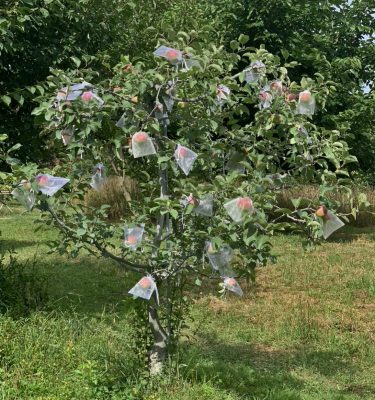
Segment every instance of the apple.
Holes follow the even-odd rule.
[[[139,96],[135,96],[131,97],[131,102],[135,104],[137,104],[139,100],[138,97]]]
[[[165,57],[170,61],[174,61],[178,59],[180,54],[179,50],[171,49],[165,53]]]
[[[299,95],[299,100],[302,102],[306,103],[310,101],[312,97],[311,92],[307,90],[302,92]]]
[[[198,199],[194,198],[195,197],[191,194],[187,197],[187,201],[189,205],[190,204],[196,207],[197,205],[198,207],[199,203]]]
[[[122,68],[123,71],[127,73],[131,71],[133,67],[131,63],[127,64]]]
[[[259,97],[262,102],[269,101],[273,100],[272,99],[272,95],[269,92],[263,91],[261,93],[260,91]]]
[[[150,289],[152,285],[152,280],[148,277],[144,277],[138,282],[139,286],[141,286],[142,289]]]
[[[297,95],[292,93],[288,93],[290,94],[287,94],[286,99],[286,101],[290,102],[298,100],[297,99]]]
[[[185,108],[189,105],[187,104],[189,103],[181,101],[177,103],[177,106],[180,108]]]
[[[184,158],[185,157],[188,155],[188,149],[184,147],[179,147],[177,153],[178,157]]]
[[[130,245],[134,245],[137,244],[137,240],[138,241],[136,236],[132,235],[129,235],[126,241],[126,244]]]
[[[237,281],[233,278],[228,278],[226,281],[226,283],[227,285],[232,287],[236,285],[237,283]]]
[[[149,140],[149,137],[147,133],[145,132],[140,131],[133,135],[133,138],[135,142],[140,144],[145,143]]]
[[[242,210],[250,210],[252,207],[253,209],[253,204],[252,200],[248,197],[244,197],[239,199],[238,199],[237,203],[237,207]]]
[[[86,92],[84,92],[81,96],[82,100],[85,102],[86,102],[90,101],[93,96],[93,93],[90,91]]]
[[[46,186],[48,183],[48,176],[44,175],[41,175],[37,177],[37,181],[38,185],[42,186]]]
[[[270,86],[272,88],[270,89],[279,93],[282,93],[283,89],[283,86],[281,81],[273,81]]]
[[[328,210],[327,209],[324,205],[321,205],[316,211],[316,213],[315,211],[316,216],[323,218],[327,217]]]

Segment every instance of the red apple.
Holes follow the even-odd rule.
[[[270,89],[279,93],[282,93],[283,89],[283,86],[281,81],[273,81],[270,86],[272,88]]]
[[[137,244],[137,240],[138,241],[136,236],[132,235],[129,235],[126,241],[126,244],[130,245],[134,245]]]
[[[178,59],[179,57],[180,52],[174,49],[170,49],[165,53],[165,57],[170,61],[174,61]]]
[[[48,183],[48,176],[44,175],[41,175],[37,177],[37,181],[38,185],[42,186],[46,186]]]
[[[84,92],[81,96],[82,100],[85,102],[86,102],[90,101],[93,96],[93,94],[90,90],[89,92]]]
[[[324,205],[321,205],[316,211],[316,213],[315,211],[316,216],[323,218],[327,217],[328,210],[327,209]]]
[[[307,90],[302,92],[299,95],[299,100],[302,102],[306,103],[310,101],[312,96],[310,91]]]
[[[152,280],[148,277],[144,277],[137,283],[142,287],[140,288],[146,289],[150,289],[152,285]]]
[[[147,133],[141,131],[133,135],[133,138],[135,142],[140,144],[142,143],[146,143],[148,141],[149,137]]]
[[[253,207],[253,203],[251,199],[248,197],[245,197],[238,199],[237,203],[237,207],[242,210],[249,210]]]
[[[273,100],[272,99],[272,95],[269,92],[263,91],[261,93],[260,91],[259,97],[262,102],[269,101]]]
[[[295,94],[289,93],[288,95],[287,93],[286,100],[286,101],[290,102],[298,100],[297,99],[297,95]]]
[[[194,198],[195,197],[191,194],[190,194],[187,199],[188,204],[190,204],[196,207],[197,205],[198,207],[199,203],[198,199]]]
[[[179,147],[177,153],[178,157],[184,158],[185,157],[188,155],[188,149],[184,147]]]
[[[131,63],[127,64],[122,68],[123,71],[127,73],[131,71],[133,67]]]
[[[226,284],[229,286],[235,286],[237,282],[236,281],[234,278],[230,278],[226,280]]]

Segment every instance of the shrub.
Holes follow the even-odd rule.
[[[137,190],[136,182],[132,179],[128,177],[123,177],[113,176],[108,178],[99,191],[89,190],[85,197],[85,205],[91,208],[97,209],[104,205],[109,205],[108,214],[108,219],[115,220],[124,217],[129,213],[131,200],[136,200],[139,194]]]

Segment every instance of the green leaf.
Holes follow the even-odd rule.
[[[75,64],[77,68],[79,68],[81,64],[81,61],[76,57],[73,56],[69,58],[75,63]]]
[[[8,95],[3,95],[2,97],[1,95],[1,99],[8,107],[11,103],[11,97],[7,96]]]

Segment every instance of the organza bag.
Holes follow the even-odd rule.
[[[243,292],[237,281],[232,277],[226,277],[224,280],[224,285],[225,289],[226,289],[233,292],[239,296],[243,296]]]
[[[273,99],[273,97],[270,91],[270,88],[267,86],[262,89],[259,94],[259,101],[260,99],[259,108],[262,109],[263,109],[271,107]]]
[[[99,191],[106,180],[105,169],[104,165],[100,163],[95,166],[94,170],[94,174],[92,175],[92,179],[90,185],[94,190]]]
[[[70,143],[73,136],[73,129],[69,128],[65,128],[61,133],[61,137],[64,145],[66,146]]]
[[[307,130],[302,126],[297,126],[298,131],[304,136],[305,136],[307,144],[312,144],[312,140]]]
[[[198,155],[194,152],[188,148],[180,145],[178,144],[174,154],[174,156],[178,165],[183,171],[185,175],[189,174]]]
[[[193,213],[204,216],[209,217],[213,216],[213,198],[212,194],[210,194],[205,197],[201,199],[200,200],[197,206],[194,208]]]
[[[36,196],[35,192],[31,189],[27,188],[25,184],[21,184],[11,192],[12,196],[28,211],[31,211],[34,205],[36,200]]]
[[[330,211],[327,211],[327,212],[326,216],[322,218],[323,220],[322,228],[323,234],[324,239],[326,239],[333,233],[345,225],[337,216]]]
[[[297,114],[308,115],[312,116],[315,112],[315,99],[311,92],[307,90],[305,90],[299,94],[299,98],[296,110]]]
[[[209,241],[207,244],[207,256],[211,265],[213,269],[219,272],[221,276],[234,276],[234,273],[230,266],[230,262],[232,261],[233,257],[233,251],[229,245],[225,244],[218,250],[214,251],[212,246]]]
[[[134,158],[137,158],[150,155],[156,154],[156,151],[152,140],[146,132],[141,131],[136,133],[132,136],[132,149]]]
[[[130,289],[128,293],[132,295],[137,298],[139,297],[144,299],[149,301],[154,291],[156,291],[157,303],[158,301],[158,295],[156,283],[151,275],[148,275],[141,278],[134,287]]]
[[[92,89],[94,87],[89,83],[84,81],[84,82],[77,84],[75,84],[69,87],[64,87],[59,90],[56,99],[59,102],[63,100],[68,101],[73,101],[75,100],[82,95],[83,91]]]
[[[252,200],[248,197],[240,197],[242,198],[238,198],[231,200],[224,204],[224,207],[228,213],[231,218],[236,222],[241,222],[247,214],[252,213],[254,210],[253,204]]]
[[[128,248],[130,248],[134,250],[141,244],[143,236],[144,230],[144,224],[142,224],[142,225],[134,227],[125,228],[124,233],[124,245]]]
[[[122,128],[125,126],[125,112],[116,123],[115,125],[117,126],[115,127]]]
[[[213,198],[212,194],[210,194],[203,198],[199,200],[195,198],[194,198],[192,194],[188,195],[190,196],[184,196],[181,201],[181,204],[186,207],[186,206],[190,204],[194,206],[194,208],[192,212],[197,215],[200,215],[210,217],[213,215]]]
[[[100,108],[104,103],[104,101],[92,91],[86,91],[82,93],[81,98],[83,102],[87,103],[91,101],[96,101]]]
[[[221,104],[226,100],[227,100],[231,92],[229,88],[227,86],[223,85],[219,85],[217,89],[217,101]]]
[[[282,82],[278,80],[276,80],[271,82],[269,87],[270,87],[271,92],[276,93],[274,94],[281,95],[283,93],[284,89]]]
[[[155,54],[153,55],[162,57],[166,59],[173,65],[175,65],[181,62],[183,58],[182,53],[182,52],[176,49],[168,47],[163,45],[164,46],[161,46],[152,53]]]
[[[245,160],[245,156],[243,153],[237,152],[232,152],[225,166],[226,171],[236,171],[239,173],[245,173],[245,167],[240,163]]]
[[[247,83],[255,83],[259,81],[259,80],[265,72],[266,67],[265,66],[261,61],[255,61],[251,63],[249,68],[247,68],[244,72],[244,78]]]
[[[38,174],[36,177],[36,181],[39,187],[39,190],[44,194],[48,196],[52,196],[66,184],[71,180],[64,178],[60,177],[56,177],[46,174]]]

